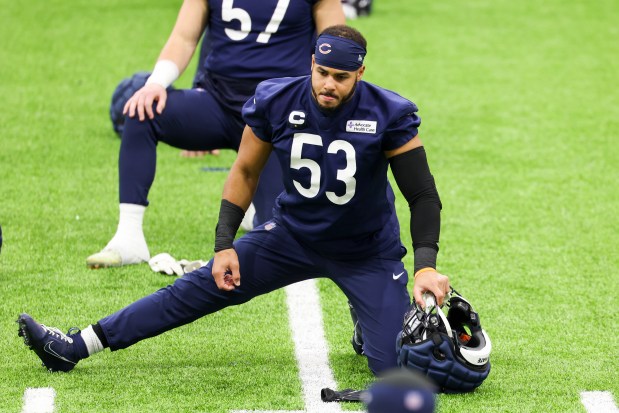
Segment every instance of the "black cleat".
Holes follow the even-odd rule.
[[[348,302],[350,312],[354,327],[353,335],[351,341],[352,347],[356,354],[360,355],[364,355],[363,346],[363,342],[361,326],[358,320],[357,316],[356,311],[350,302]]]
[[[69,330],[68,335],[66,335],[56,328],[51,328],[38,323],[27,314],[21,314],[17,320],[19,326],[18,335],[23,337],[25,343],[30,349],[34,351],[41,360],[44,367],[53,372],[58,371],[62,371],[67,372],[73,369],[80,359],[77,355],[73,343],[72,332],[79,333],[78,329],[73,328]]]

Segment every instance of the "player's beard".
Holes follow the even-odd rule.
[[[349,93],[343,97],[337,105],[333,106],[325,106],[321,104],[316,93],[312,87],[312,94],[321,111],[326,114],[332,114],[338,110],[346,103],[351,99],[355,92],[357,86],[358,80],[355,79],[355,82]],[[337,98],[337,96],[329,93],[318,93],[321,95]]]

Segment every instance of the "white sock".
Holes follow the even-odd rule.
[[[115,250],[121,254],[123,264],[130,264],[143,262],[149,260],[150,256],[143,232],[142,225],[146,207],[142,205],[121,203],[119,206],[120,211],[119,216],[119,221],[116,233],[112,239],[104,249],[109,250]]]
[[[255,207],[253,203],[250,203],[249,207],[248,208],[240,225],[241,229],[248,232],[249,231],[253,230],[254,226],[253,223],[256,212]]]
[[[84,341],[85,345],[86,345],[89,356],[104,350],[103,344],[101,342],[99,338],[94,331],[91,324],[88,327],[81,331],[80,335]]]

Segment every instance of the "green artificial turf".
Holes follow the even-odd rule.
[[[448,2],[376,0],[373,15],[351,23],[365,34],[369,43],[365,79],[396,91],[418,104],[422,121],[420,131],[443,204],[439,271],[449,275],[453,286],[474,304],[493,342],[492,373],[474,394],[439,396],[439,412],[583,412],[580,391],[609,391],[619,398],[618,280],[619,202],[619,92],[619,5],[615,0],[519,2],[481,0]],[[143,265],[96,271],[86,269],[85,257],[103,247],[115,231],[117,220],[117,163],[119,142],[107,118],[111,94],[118,81],[134,72],[151,68],[173,25],[181,1],[23,2],[0,1],[0,219],[5,244],[0,255],[0,412],[20,412],[25,388],[51,386],[57,391],[56,412],[227,412],[231,410],[302,410],[304,405],[282,290],[118,352],[105,352],[82,362],[69,374],[48,374],[18,336],[15,320],[22,311],[49,325],[63,329],[85,326],[173,281]],[[202,172],[202,166],[230,167],[235,152],[198,159],[180,158],[179,151],[162,144],[158,151],[158,168],[144,227],[151,253],[168,252],[178,258],[208,258],[212,252],[214,228],[225,172]],[[330,280],[319,283],[332,369],[340,387],[363,388],[373,381],[363,358],[354,354],[349,343],[352,330],[345,298]],[[407,204],[398,193],[398,207],[404,243],[410,247]],[[191,70],[177,82],[177,88],[191,85]],[[411,253],[404,260],[412,270]]]

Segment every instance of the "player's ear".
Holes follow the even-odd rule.
[[[359,70],[358,68],[357,77],[357,81],[360,81],[362,78],[365,70],[365,66],[363,64]]]
[[[312,72],[315,64],[315,55],[313,54],[312,53],[311,69]]]

